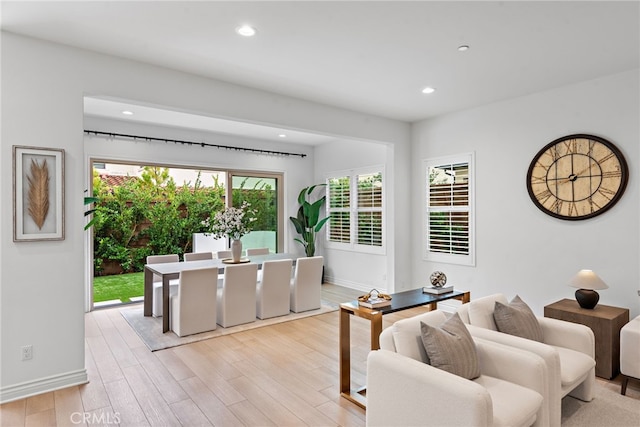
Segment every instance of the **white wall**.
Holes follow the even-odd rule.
[[[323,247],[322,253],[326,260],[328,265],[325,269],[325,276],[327,281],[333,283],[361,290],[365,293],[374,288],[382,292],[394,292],[396,279],[395,275],[396,267],[394,262],[395,256],[393,249],[394,231],[393,223],[386,217],[395,211],[392,195],[386,192],[386,208],[384,212],[386,224],[385,230],[387,247],[384,255],[369,254]],[[382,166],[384,170],[383,180],[387,189],[393,189],[394,175],[388,169],[393,167],[393,154],[394,146],[390,144],[369,143],[362,141],[337,141],[317,147],[315,154],[317,182],[325,182],[326,178],[340,172],[349,173],[353,169],[376,166]],[[323,242],[326,235],[323,231],[321,238]]]
[[[563,298],[573,298],[575,289],[567,286],[568,281],[579,269],[593,269],[611,288],[600,292],[600,303],[630,308],[632,316],[640,314],[640,299],[637,294],[640,281],[639,213],[640,129],[640,87],[638,70],[628,72],[428,120],[415,124],[413,130],[412,182],[420,183],[423,178],[422,159],[476,151],[476,244],[477,262],[475,268],[422,261],[422,239],[413,239],[413,279],[418,284],[424,284],[432,270],[443,270],[452,284],[471,291],[472,298],[502,291],[509,299],[518,293],[538,314],[542,314],[544,305]],[[596,218],[580,221],[563,221],[544,214],[530,201],[525,183],[528,166],[539,149],[556,138],[575,133],[586,133],[600,136],[613,142],[624,154],[629,165],[630,179],[624,197],[610,210]],[[422,206],[424,188],[421,184],[413,186],[412,229],[422,230]]]
[[[6,401],[87,380],[84,365],[84,216],[83,193],[87,185],[86,155],[83,144],[83,96],[104,96],[132,100],[154,106],[166,106],[178,111],[193,112],[340,137],[397,143],[408,146],[410,127],[404,123],[338,109],[135,62],[22,37],[3,32],[1,40],[2,61],[1,65],[2,121],[0,155],[0,195],[2,199],[0,237],[0,284],[1,338],[0,401]],[[11,145],[28,145],[66,149],[65,181],[66,239],[58,242],[12,242],[11,166]],[[314,182],[314,172],[311,166],[306,174],[285,182],[286,187],[299,188]],[[33,344],[33,360],[25,362],[20,361],[20,346]],[[149,155],[148,145],[134,143],[130,151],[121,155]],[[157,155],[167,159],[178,153],[173,146]],[[232,159],[219,162],[242,167],[242,160]],[[216,151],[203,151],[207,157]],[[396,183],[407,188],[408,182]],[[193,158],[178,160],[191,162]]]

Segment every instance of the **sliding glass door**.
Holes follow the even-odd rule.
[[[245,202],[249,203],[252,209],[256,210],[256,218],[253,231],[242,237],[243,249],[268,247],[271,252],[282,252],[284,248],[283,233],[284,221],[282,187],[282,174],[276,174],[241,172],[230,171],[228,177],[227,196],[232,206],[239,207]]]

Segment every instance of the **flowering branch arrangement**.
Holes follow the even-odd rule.
[[[209,228],[209,232],[216,238],[220,238],[225,236],[233,240],[238,240],[244,235],[252,231],[253,227],[252,223],[256,221],[256,210],[250,209],[250,204],[245,201],[239,208],[233,207],[228,207],[223,210],[216,213],[213,218],[207,219],[206,224]]]

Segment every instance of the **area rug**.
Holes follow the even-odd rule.
[[[600,381],[596,380],[595,397],[591,402],[584,402],[569,396],[562,399],[562,427],[640,427],[640,390],[631,388],[631,383],[627,391],[627,396],[620,395],[620,383]]]
[[[124,308],[120,310],[120,313],[151,351],[155,351],[225,335],[303,318],[327,313],[339,310],[337,305],[326,301],[322,301],[320,309],[297,313],[292,312],[288,315],[262,320],[258,319],[254,322],[246,324],[225,328],[218,325],[217,329],[211,331],[184,337],[179,337],[171,331],[164,333],[162,331],[162,318],[158,318],[150,316],[147,317],[143,316],[143,307],[139,306],[131,308]]]

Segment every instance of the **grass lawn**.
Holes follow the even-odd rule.
[[[106,276],[94,277],[93,285],[94,289],[94,302],[100,302],[114,300],[120,300],[123,302],[130,302],[130,297],[138,297],[144,295],[144,272]]]

